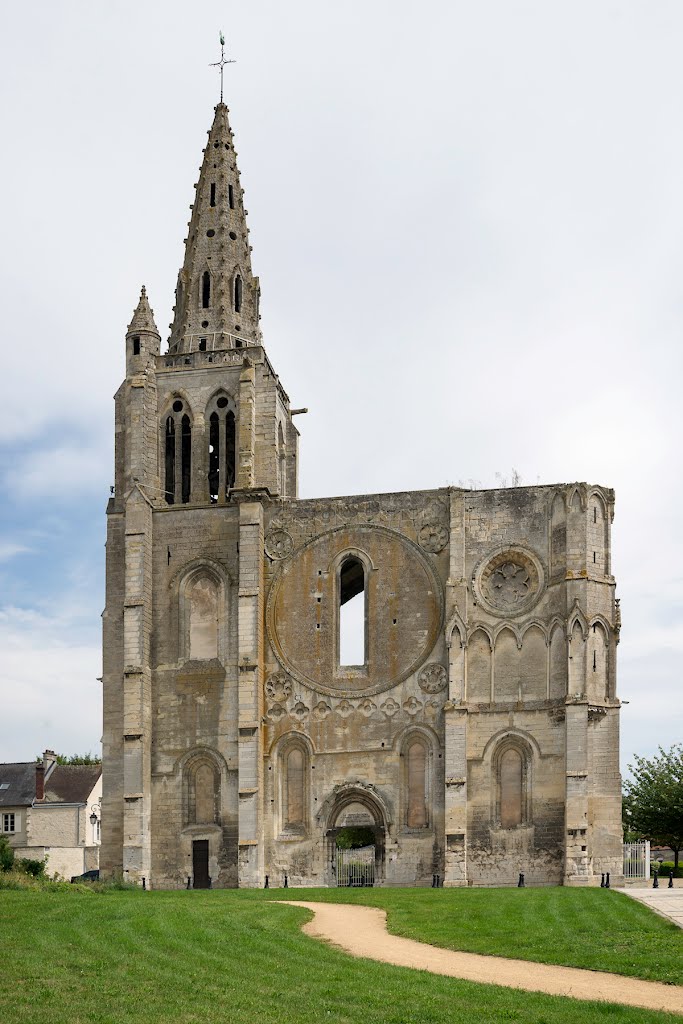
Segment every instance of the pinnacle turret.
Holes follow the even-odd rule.
[[[206,146],[188,229],[183,267],[179,273],[169,347],[170,352],[186,352],[205,349],[217,350],[260,341],[259,318],[259,283],[252,273],[248,231],[227,106],[220,102],[215,109],[215,115]]]
[[[127,331],[127,335],[142,332],[150,332],[155,334],[160,337],[158,329],[154,320],[154,316],[148,300],[145,286],[142,285],[140,297]]]

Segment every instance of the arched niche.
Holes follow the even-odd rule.
[[[586,663],[587,693],[589,700],[598,702],[603,701],[609,697],[609,635],[602,621],[598,620],[593,622],[589,628],[586,656]]]
[[[521,689],[522,657],[515,634],[508,628],[503,628],[496,637],[494,649],[494,675],[493,696],[494,702],[509,702],[519,700]]]
[[[492,662],[490,638],[484,630],[476,629],[471,636],[467,648],[467,701],[474,703],[489,703],[491,699],[491,678]]]
[[[515,829],[530,824],[532,804],[531,793],[532,771],[532,749],[520,736],[513,734],[505,737],[499,741],[494,750],[491,763],[492,771],[492,786],[495,793],[493,823],[495,827],[505,830]]]
[[[564,627],[557,622],[552,629],[550,641],[549,660],[549,697],[554,700],[566,698],[567,692],[567,644]]]
[[[198,662],[217,660],[225,662],[228,655],[226,648],[228,633],[227,611],[228,607],[227,581],[220,568],[211,563],[198,562],[176,579],[178,606],[179,660]]]
[[[548,657],[548,650],[543,631],[539,626],[534,624],[525,631],[522,641],[521,663],[521,691],[523,700],[545,700],[547,695]]]
[[[216,826],[221,824],[222,769],[221,758],[213,751],[207,748],[194,751],[186,757],[182,765],[182,791],[183,809],[182,818],[184,827],[201,826]]]

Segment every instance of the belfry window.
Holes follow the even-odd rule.
[[[210,191],[210,206],[215,208],[216,202],[216,184],[211,182]]]
[[[230,490],[235,484],[236,460],[236,425],[234,409],[229,399],[224,395],[219,395],[209,406],[210,411],[208,419],[209,451],[208,481],[210,502],[214,504],[227,500]]]
[[[140,337],[136,335],[133,339],[133,355],[140,355]]]
[[[236,275],[234,283],[234,311],[238,313],[241,312],[242,306],[242,280],[240,275]]]
[[[208,271],[204,271],[202,275],[201,291],[202,295],[202,308],[209,308],[211,295],[211,279]]]
[[[164,487],[165,499],[168,504],[189,503],[191,496],[192,429],[190,417],[185,411],[184,403],[176,399],[165,421],[164,428]]]
[[[166,421],[165,438],[165,497],[168,504],[173,504],[175,501],[175,423],[173,417],[169,416]]]
[[[191,481],[191,426],[189,417],[185,414],[182,418],[181,466],[182,478],[182,503],[188,503],[190,499]]]
[[[342,562],[339,573],[338,598],[338,646],[340,667],[361,667],[367,664],[366,620],[366,576],[364,564],[357,558],[350,556]]]

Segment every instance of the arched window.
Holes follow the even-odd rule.
[[[358,557],[349,556],[342,562],[339,572],[338,599],[338,647],[340,667],[361,667],[367,665],[367,592],[365,567]]]
[[[424,744],[421,740],[415,739],[409,745],[407,751],[407,804],[406,823],[409,828],[425,828],[428,824],[427,801],[427,751]]]
[[[500,817],[501,827],[505,829],[514,828],[522,823],[522,758],[520,752],[513,748],[506,749],[500,759]]]
[[[213,768],[209,764],[203,763],[198,766],[195,773],[195,823],[215,823],[215,799],[214,784],[215,780]]]
[[[173,417],[169,416],[166,420],[165,431],[165,499],[168,504],[174,504],[175,500],[175,423]]]
[[[210,660],[218,657],[218,588],[213,580],[205,576],[200,576],[189,587],[186,598],[189,603],[189,658],[195,660]]]
[[[296,746],[288,752],[286,763],[286,803],[285,826],[289,828],[304,828],[304,752]]]
[[[203,825],[213,825],[220,823],[221,807],[221,772],[213,756],[205,751],[197,751],[186,761],[183,770],[183,811],[182,816],[184,826]]]
[[[240,313],[242,308],[242,280],[239,274],[235,276],[234,285],[234,310],[236,313]]]
[[[202,308],[209,308],[211,296],[211,280],[209,271],[204,271],[202,275],[201,286]]]
[[[284,496],[286,487],[286,448],[284,434],[282,425],[279,421],[277,431],[277,467],[278,489],[280,495]]]
[[[513,829],[529,823],[531,802],[530,797],[530,767],[531,755],[526,743],[522,740],[515,737],[506,737],[499,746],[493,760],[494,783],[496,790],[496,824],[501,829]]]
[[[212,504],[223,502],[228,498],[230,489],[235,486],[236,466],[236,424],[234,404],[228,396],[220,394],[210,402],[207,410],[209,428],[208,432],[209,440],[208,475],[209,498]]]
[[[177,397],[173,402],[164,424],[164,489],[165,499],[168,504],[188,503],[191,499],[192,424],[184,402]]]

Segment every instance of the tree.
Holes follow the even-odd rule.
[[[623,821],[626,831],[664,846],[670,846],[674,852],[676,869],[678,868],[680,851],[683,846],[683,744],[674,744],[668,752],[660,746],[658,755],[649,759],[634,755],[635,764],[628,766],[633,776],[624,782]]]
[[[101,764],[101,757],[88,752],[82,755],[66,755],[60,754],[56,755],[56,763],[59,765],[96,765]],[[43,760],[43,755],[36,756],[36,763],[41,763]]]

